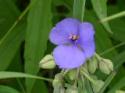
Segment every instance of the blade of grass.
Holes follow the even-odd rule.
[[[125,82],[125,77],[122,78],[114,86],[112,86],[112,88],[107,93],[115,93],[116,90],[123,88],[125,86],[125,83],[122,82]],[[124,92],[121,92],[121,93],[124,93]],[[120,92],[119,93],[120,93]]]
[[[26,35],[25,52],[25,72],[28,73],[36,75],[39,71],[39,67],[38,64],[41,59],[43,56],[46,49],[47,42],[48,38],[49,31],[51,26],[51,0],[44,0],[46,1],[40,0],[31,0],[31,4],[32,2],[36,2],[35,3],[31,8],[28,15],[27,30]],[[31,79],[26,79],[26,84],[27,92],[30,93],[31,93],[33,87],[35,83],[35,80]],[[46,90],[42,88],[42,84],[41,86],[41,90]]]
[[[7,33],[9,29],[12,25],[13,23],[17,18],[20,14],[20,12],[14,3],[14,2],[11,1],[13,0],[0,0],[0,12],[1,10],[0,15],[0,39],[2,39],[6,33]]]
[[[100,55],[104,55],[116,49],[117,48],[121,47],[121,46],[125,45],[125,42],[123,42],[121,43],[116,45],[111,48],[108,49],[101,53],[100,54]]]
[[[99,53],[99,54],[108,49],[112,47],[113,47],[112,43],[109,37],[105,31],[105,30],[102,25],[97,22],[97,18],[92,16],[96,16],[94,12],[95,11],[87,10],[85,12],[85,20],[90,22],[93,23],[96,33],[95,35],[96,49],[97,53]],[[114,50],[112,51],[106,55],[104,55],[104,57],[109,58],[115,57],[114,56],[118,53]],[[100,38],[101,36],[101,40]]]
[[[104,85],[103,86],[98,93],[104,93],[105,90],[108,86],[116,74],[116,72],[112,72],[105,81]]]
[[[25,29],[26,23],[25,25],[25,20],[21,21],[28,11],[30,9],[31,5],[31,3],[21,14],[18,18],[13,24],[8,31],[0,41],[0,49],[1,55],[0,53],[0,58],[3,64],[1,65],[0,66],[0,70],[4,70],[7,69],[11,61],[15,55],[17,51],[18,50],[21,43],[24,39],[25,33]]]
[[[6,85],[7,86],[3,85],[0,85],[0,93],[20,93],[20,92],[13,88]]]
[[[4,37],[4,41],[3,39],[1,44],[0,42],[0,59],[1,61],[0,70],[6,70],[15,56],[16,53],[20,47],[21,42],[24,40],[25,30],[25,25],[27,25],[23,22],[25,21],[22,22],[15,27],[12,31],[12,32],[7,35],[5,39]]]
[[[18,48],[19,50],[19,46],[23,38],[23,37],[24,36],[20,37],[24,31],[20,31],[21,29],[25,29],[22,27],[25,27],[21,25],[15,28],[12,33],[10,33],[10,29],[9,29],[14,21],[16,20],[17,16],[19,16],[20,12],[19,11],[11,0],[1,0],[0,3],[0,10],[2,9],[1,13],[0,14],[0,20],[2,17],[3,21],[4,22],[0,23],[0,40],[1,38],[0,43],[0,60],[1,60],[0,64],[1,62],[0,66],[0,70],[6,70],[11,62],[13,58],[14,57],[17,50]],[[9,18],[8,16],[9,14]],[[13,38],[14,36],[14,40]]]
[[[123,11],[121,12],[108,17],[102,19],[99,21],[103,23],[109,21],[110,21],[117,18],[125,16],[125,11]]]
[[[81,21],[83,21],[84,14],[85,8],[85,4],[86,0],[74,0],[73,11],[73,17],[79,19]]]
[[[4,79],[13,78],[31,78],[43,80],[47,81],[52,82],[52,79],[49,79],[42,77],[37,76],[24,73],[18,72],[13,72],[1,71],[0,74],[0,79]]]
[[[125,62],[125,57],[124,59],[125,53],[125,51],[115,57],[114,58],[113,60],[115,64],[114,65],[114,70],[116,70]],[[114,77],[115,77],[116,73],[117,72],[113,71],[108,77],[105,82],[104,86],[102,88],[99,93],[103,93],[110,83]]]
[[[107,0],[91,0],[93,7],[97,15],[100,20],[106,17],[107,17]],[[111,34],[113,33],[111,30],[111,29],[108,23],[106,22],[104,23],[102,23],[102,24],[106,30],[107,31]]]
[[[22,93],[26,93],[25,89],[22,83],[18,77],[17,79],[16,79],[20,88]]]

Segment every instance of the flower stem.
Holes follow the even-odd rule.
[[[120,12],[116,14],[112,15],[101,20],[102,23],[113,20],[114,19],[125,16],[125,11],[121,11],[123,12]]]
[[[76,78],[74,84],[74,86],[77,86],[79,76],[80,72],[80,68],[77,69]]]
[[[94,93],[93,89],[91,85],[90,80],[89,82],[86,78],[86,86],[88,93]]]
[[[81,70],[81,72],[88,80],[94,84],[96,84],[94,80],[87,74],[89,73],[87,73],[83,70]]]

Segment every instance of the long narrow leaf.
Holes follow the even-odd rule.
[[[85,8],[85,4],[86,0],[74,0],[73,10],[73,14],[74,18],[77,18],[81,21],[83,21],[84,13]]]
[[[1,65],[0,66],[0,70],[4,70],[7,69],[10,64],[10,63],[18,50],[20,47],[21,42],[24,40],[25,30],[25,24],[26,23],[22,22],[16,26],[12,31],[11,33],[7,34],[6,38],[2,39],[2,42],[0,44],[0,58],[1,62],[0,60]]]
[[[20,92],[15,89],[8,86],[0,85],[0,93],[18,93]]]
[[[14,29],[11,29],[11,26],[14,22],[19,14],[19,11],[11,0],[0,0],[0,11],[1,9],[0,18],[0,40],[1,38],[0,43],[0,70],[4,70],[7,69],[12,60],[15,55],[15,54],[19,48],[19,47],[21,43],[24,38],[24,34],[25,30],[24,31],[25,25],[25,23],[24,25],[22,21],[21,24],[17,25]]]
[[[28,17],[28,22],[26,36],[25,54],[25,71],[26,73],[37,74],[39,70],[39,68],[38,64],[41,59],[43,56],[46,49],[46,44],[48,39],[48,35],[51,25],[51,0],[44,0],[46,1],[40,0],[31,0],[31,3],[34,3],[35,1],[35,4],[32,4],[32,6],[29,12]],[[30,93],[32,89],[35,82],[34,80],[30,79],[26,79],[26,83],[27,91]],[[42,86],[41,87],[42,89]]]
[[[107,0],[91,0],[93,7],[96,13],[100,20],[106,17],[107,17]],[[104,23],[102,23],[105,28],[108,32],[112,34],[112,32],[110,27],[108,23],[106,22]]]
[[[19,72],[11,72],[1,71],[0,74],[0,79],[14,78],[30,78],[44,80],[51,81],[51,79],[43,78],[45,77],[40,77],[32,75]]]

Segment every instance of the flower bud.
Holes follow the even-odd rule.
[[[62,86],[63,80],[63,76],[60,72],[59,74],[56,74],[54,79],[53,82],[53,86]]]
[[[70,70],[67,74],[67,76],[68,76],[70,80],[75,80],[76,79],[77,71],[76,69],[72,69],[74,70]]]
[[[39,66],[40,68],[47,69],[51,69],[55,68],[56,64],[55,63],[52,55],[47,55],[40,61]]]
[[[112,64],[111,60],[107,59],[101,59],[99,65],[99,67],[101,71],[102,72],[106,74],[110,74],[111,71],[113,71],[113,62]]]
[[[65,93],[65,88],[60,86],[56,86],[55,88],[54,86],[54,90],[53,93]]]
[[[66,93],[78,93],[78,88],[74,86],[70,86],[72,87],[68,87],[66,91]]]
[[[94,93],[98,93],[103,86],[104,85],[104,81],[100,80],[95,80],[96,83],[94,84],[92,84],[93,89]]]
[[[98,63],[96,58],[94,57],[93,56],[92,61],[91,59],[88,63],[88,68],[89,72],[93,74],[96,70],[98,66]]]
[[[54,80],[53,79],[53,84],[54,92],[52,93],[65,93],[65,90],[63,86],[63,77],[61,73],[57,74],[56,73]]]
[[[60,91],[60,93],[65,93],[65,88],[61,88]]]

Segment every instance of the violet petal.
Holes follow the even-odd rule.
[[[94,34],[95,32],[92,24],[88,22],[83,22],[85,23],[81,23],[79,26],[79,34],[80,38],[78,39],[82,42],[86,42],[91,41],[94,39]]]
[[[51,42],[57,45],[60,45],[70,43],[70,38],[69,40],[70,35],[74,34],[75,36],[78,32],[78,27],[80,23],[78,20],[70,18],[67,18],[58,23],[56,25],[52,30],[50,33],[50,34],[49,38]]]
[[[95,54],[95,44],[94,40],[92,41],[90,41],[85,43],[85,41],[82,45],[81,43],[81,46],[85,55],[87,59],[91,57]]]
[[[80,66],[84,63],[85,63],[85,58],[86,60],[85,56],[81,50],[75,46],[67,46],[61,45],[57,47],[56,47],[53,52],[53,55],[56,63],[60,68],[67,69],[71,69],[76,68]]]

